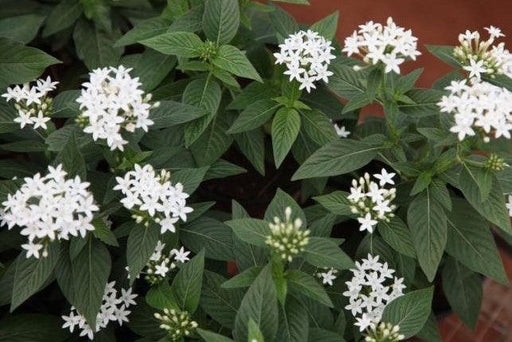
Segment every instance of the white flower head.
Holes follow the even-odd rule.
[[[55,240],[67,240],[72,236],[85,238],[87,231],[95,230],[92,222],[95,212],[100,209],[94,202],[93,196],[88,190],[89,183],[81,181],[80,177],[66,178],[67,174],[63,169],[61,164],[56,167],[48,166],[48,174],[42,177],[39,173],[31,177],[25,177],[24,183],[16,193],[8,195],[7,200],[2,203],[3,207],[1,218],[2,225],[7,224],[9,229],[18,226],[22,228],[21,234],[27,237],[28,243],[21,246],[27,251],[27,257],[33,256],[39,259],[39,251],[44,248],[42,255],[46,257],[48,244]]]
[[[459,35],[459,39],[460,45],[455,48],[453,52],[454,56],[468,73],[470,79],[480,80],[483,75],[487,75],[492,78],[499,74],[504,74],[512,78],[512,54],[506,49],[504,43],[494,44],[496,39],[500,38],[505,36],[500,29],[494,26],[490,26],[485,28],[489,35],[487,40],[482,39],[482,35],[477,31],[471,31],[467,30]]]
[[[190,251],[186,251],[184,247],[177,249],[166,250],[166,244],[158,241],[154,251],[145,267],[141,273],[146,281],[153,285],[158,284],[167,279],[172,272],[177,267],[178,263],[186,263],[189,259]]]
[[[380,324],[372,326],[367,332],[367,334],[364,340],[366,342],[397,342],[402,340],[406,337],[404,335],[399,333],[400,329],[399,325],[394,325],[390,323],[382,322]]]
[[[105,140],[111,150],[118,149],[122,151],[128,142],[122,136],[123,131],[133,133],[135,129],[140,128],[147,132],[149,126],[153,125],[153,121],[149,118],[150,110],[158,106],[158,103],[150,105],[151,94],[144,94],[138,78],[132,78],[129,73],[131,69],[120,66],[93,70],[90,74],[90,81],[82,84],[83,88],[80,96],[76,100],[80,105],[82,113],[76,122],[84,126],[84,132],[91,134],[94,140]]]
[[[393,177],[396,175],[383,168],[380,173],[372,175],[380,182],[378,183],[372,180],[367,172],[366,174],[358,180],[354,178],[350,192],[347,198],[351,203],[351,212],[358,215],[357,219],[360,224],[360,230],[373,233],[375,227],[380,221],[384,221],[388,222],[394,215],[393,211],[397,208],[392,202],[396,195],[396,188],[384,188],[386,184],[394,185]]]
[[[346,282],[348,289],[342,294],[348,298],[349,304],[344,308],[350,311],[356,319],[355,325],[362,331],[375,328],[380,321],[384,310],[388,303],[397,298],[403,295],[403,291],[406,287],[403,283],[403,278],[394,277],[395,270],[389,268],[388,264],[379,262],[379,256],[374,257],[369,254],[367,259],[362,259],[361,262],[356,262],[356,269],[352,269],[353,276],[351,280]]]
[[[117,184],[113,189],[121,191],[124,196],[121,201],[125,208],[136,212],[133,216],[138,223],[143,222],[147,225],[152,221],[157,222],[160,226],[161,235],[168,231],[175,233],[176,230],[174,224],[181,220],[186,223],[187,214],[194,210],[186,205],[186,199],[190,196],[183,191],[183,186],[179,183],[172,185],[170,180],[171,176],[170,172],[163,170],[158,174],[150,164],[142,166],[135,163],[134,170],[128,172],[122,177],[116,177]]]
[[[85,317],[78,312],[73,306],[68,316],[63,315],[64,324],[62,326],[63,329],[69,329],[72,334],[76,326],[80,331],[80,336],[87,336],[90,340],[94,340],[94,334],[107,327],[109,323],[117,321],[121,325],[125,322],[129,322],[128,317],[131,312],[128,308],[137,303],[133,300],[138,296],[132,293],[131,287],[129,290],[121,289],[121,294],[118,298],[118,292],[115,288],[116,283],[114,281],[107,284],[105,288],[100,309],[97,315],[96,322],[94,329],[87,323]]]
[[[451,127],[450,131],[457,134],[459,141],[464,140],[466,136],[474,136],[478,133],[484,137],[484,141],[488,141],[492,137],[498,138],[503,135],[506,139],[511,139],[512,123],[512,93],[504,88],[498,87],[491,84],[474,79],[469,81],[454,81],[446,88],[451,94],[443,96],[441,100],[438,104],[442,112],[453,114],[455,124]]]
[[[301,229],[302,221],[298,218],[294,220],[291,220],[292,210],[289,206],[285,210],[285,219],[284,223],[279,217],[274,217],[274,222],[268,224],[272,233],[266,237],[266,244],[272,248],[274,252],[281,256],[283,260],[290,262],[293,260],[293,257],[298,255],[304,251],[307,244],[308,244],[310,231],[307,229]]]
[[[187,311],[178,311],[174,309],[169,309],[165,308],[162,314],[157,312],[153,316],[160,321],[160,328],[166,330],[168,333],[171,341],[178,341],[190,335],[198,326],[197,322],[193,321]]]
[[[7,92],[1,95],[8,102],[14,100],[16,109],[18,113],[18,117],[14,119],[14,122],[19,123],[21,128],[23,128],[27,125],[34,125],[33,129],[41,128],[45,130],[47,129],[47,122],[50,121],[50,115],[52,111],[52,98],[47,95],[56,88],[57,82],[52,82],[52,81],[49,75],[46,80],[42,79],[35,80],[35,85],[31,86],[27,83],[22,86],[16,86],[12,88],[7,88]]]
[[[316,32],[311,30],[295,32],[284,40],[284,44],[279,44],[280,52],[274,54],[276,59],[275,64],[285,64],[287,69],[284,74],[289,76],[289,81],[297,80],[300,84],[299,90],[305,89],[308,93],[312,89],[316,88],[314,82],[322,80],[327,83],[329,78],[333,73],[328,70],[328,66],[335,57],[331,52],[334,50],[330,42]]]
[[[342,51],[349,56],[354,54],[359,55],[365,64],[372,65],[382,64],[386,73],[392,72],[400,73],[400,65],[407,60],[416,60],[417,56],[421,55],[417,48],[417,38],[413,36],[411,30],[407,30],[395,24],[391,16],[385,25],[371,21],[359,26],[359,30],[357,30],[350,36],[345,39],[345,46]],[[355,69],[359,70],[361,69],[358,65]]]

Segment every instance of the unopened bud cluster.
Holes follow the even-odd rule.
[[[380,180],[378,184],[374,181],[370,179],[370,175],[366,172],[359,180],[353,179],[352,184],[348,198],[351,204],[351,211],[359,216],[357,221],[361,224],[359,229],[363,231],[367,230],[372,234],[379,221],[383,221],[388,222],[394,215],[393,211],[397,208],[392,202],[396,195],[396,188],[387,189],[383,187],[387,184],[394,184],[393,177],[396,173],[389,173],[383,168],[381,174],[373,174],[374,178]]]
[[[274,249],[276,253],[280,255],[282,259],[291,262],[294,256],[296,256],[303,252],[309,241],[309,230],[301,230],[302,222],[299,218],[292,221],[291,216],[292,211],[290,207],[285,208],[285,221],[283,222],[277,217],[274,218],[274,223],[270,223],[269,226],[271,230],[271,235],[267,236],[266,243]]]
[[[485,163],[485,168],[489,169],[493,171],[498,172],[503,171],[507,165],[504,160],[504,159],[493,153],[489,156],[489,157]]]
[[[160,328],[168,331],[169,335],[168,335],[171,341],[177,341],[184,337],[189,336],[194,330],[198,326],[197,322],[193,321],[190,316],[188,312],[184,311],[180,312],[174,309],[163,309],[163,314],[157,313],[154,314],[155,318],[161,321]]]
[[[11,99],[15,101],[15,105],[14,106],[18,113],[18,117],[14,118],[14,122],[19,123],[21,128],[23,128],[27,125],[33,125],[35,130],[40,127],[43,129],[48,129],[46,124],[50,119],[50,115],[52,111],[52,98],[48,97],[48,93],[56,89],[57,82],[52,82],[51,78],[48,76],[46,80],[42,79],[36,80],[36,84],[31,87],[28,83],[23,85],[22,87],[16,86],[13,88],[7,88],[7,92],[2,95],[8,103]]]
[[[394,325],[390,323],[381,322],[380,324],[369,329],[368,333],[364,340],[367,342],[397,342],[404,339],[405,335],[399,334],[400,329],[398,325]]]
[[[486,40],[481,39],[479,31],[467,31],[459,36],[460,45],[454,49],[454,57],[462,64],[464,69],[470,73],[469,77],[472,78],[480,79],[482,74],[494,77],[498,74],[509,74],[512,69],[512,60],[510,52],[505,49],[505,44],[502,42],[497,45],[492,45],[496,39],[504,36],[499,28],[492,26],[486,28],[490,37]]]
[[[217,54],[218,50],[218,49],[215,43],[210,41],[206,41],[201,47],[199,53],[200,54],[200,58],[204,61],[209,61],[215,58]]]

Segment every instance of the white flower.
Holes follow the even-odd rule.
[[[287,69],[284,74],[289,76],[289,81],[297,80],[300,84],[299,90],[306,89],[307,93],[312,89],[316,88],[314,82],[322,80],[327,83],[329,78],[333,73],[328,70],[328,66],[335,57],[331,52],[335,48],[331,46],[331,42],[327,40],[316,32],[309,30],[305,31],[300,31],[293,34],[286,38],[284,44],[279,44],[280,52],[274,54],[276,59],[275,64],[285,64]]]
[[[21,246],[27,250],[27,257],[33,256],[39,259],[39,252],[44,246],[43,257],[47,252],[48,243],[57,239],[67,240],[72,236],[78,236],[85,237],[87,231],[95,230],[92,224],[94,213],[100,209],[95,204],[92,194],[87,190],[89,183],[81,181],[80,176],[70,179],[66,178],[66,173],[62,168],[62,164],[54,168],[49,166],[47,175],[42,177],[39,173],[31,177],[25,177],[25,182],[15,194],[9,194],[7,200],[3,202],[2,225],[7,224],[9,230],[16,225],[22,228],[21,234],[27,237],[28,243]]]
[[[512,54],[505,48],[505,44],[502,42],[496,45],[493,45],[496,39],[506,36],[496,26],[485,27],[490,37],[486,40],[482,39],[479,32],[466,30],[466,32],[459,35],[459,39],[460,45],[454,49],[454,56],[460,63],[465,71],[469,71],[469,78],[473,78],[477,80],[481,79],[482,75],[487,75],[491,77],[500,74],[504,74],[508,76],[512,76]]]
[[[131,69],[120,66],[93,70],[90,74],[90,81],[82,84],[81,96],[76,100],[80,105],[82,113],[76,121],[84,126],[84,132],[91,134],[94,140],[105,140],[112,151],[118,149],[122,151],[128,142],[122,135],[123,130],[132,133],[137,127],[146,131],[153,122],[149,117],[150,110],[157,107],[158,103],[150,105],[151,94],[145,95],[138,78],[132,78],[129,73]]]
[[[159,275],[163,277],[165,277],[169,269],[164,261],[162,264],[158,265],[155,266],[155,275]]]
[[[412,36],[412,32],[396,25],[391,17],[389,17],[385,26],[379,23],[374,23],[371,21],[359,26],[359,30],[357,30],[350,36],[345,39],[345,46],[342,50],[349,56],[355,54],[360,55],[363,60],[366,64],[373,65],[380,63],[384,65],[386,74],[392,71],[400,74],[400,65],[405,61],[409,59],[414,60],[421,54],[417,49],[417,38]],[[359,65],[353,69],[360,70]]]
[[[117,291],[115,288],[115,281],[107,284],[105,288],[100,309],[96,318],[96,325],[94,329],[87,323],[85,317],[80,314],[73,306],[68,316],[61,316],[64,321],[62,328],[67,329],[72,333],[76,326],[80,331],[80,336],[87,336],[90,340],[94,340],[94,334],[107,327],[110,321],[117,321],[120,326],[124,322],[128,322],[128,315],[132,312],[126,309],[137,303],[133,300],[138,296],[136,294],[132,294],[131,289],[126,290],[122,289],[122,295],[117,298]]]
[[[148,226],[150,221],[154,221],[160,225],[160,229],[161,235],[168,231],[175,233],[176,229],[174,224],[178,222],[179,217],[184,223],[187,218],[187,214],[194,210],[186,205],[186,199],[190,196],[183,191],[183,186],[179,183],[173,186],[170,181],[171,176],[169,171],[162,170],[158,175],[150,164],[143,166],[135,163],[133,171],[129,171],[122,177],[116,177],[117,185],[113,188],[122,192],[124,196],[120,202],[128,209],[138,213],[133,215],[137,222],[144,222]],[[144,214],[140,214],[141,210]]]
[[[470,81],[455,81],[445,89],[450,91],[450,95],[444,95],[438,105],[442,112],[453,114],[455,123],[450,129],[450,131],[457,134],[460,141],[464,140],[466,136],[472,136],[476,135],[477,131],[484,136],[484,141],[488,141],[493,136],[497,138],[503,136],[509,139],[512,128],[512,93],[504,88],[498,87],[486,82],[478,81],[474,79]]]
[[[171,251],[171,255],[174,255],[174,259],[179,262],[184,263],[189,260],[188,254],[189,256],[190,252],[191,251],[185,251],[184,247],[182,247],[178,250],[179,249],[174,249]]]
[[[334,286],[333,285],[333,281],[337,279],[337,275],[335,275],[339,272],[333,268],[331,268],[328,270],[323,272],[319,272],[318,271],[317,276],[322,279],[323,286],[324,285]]]
[[[343,138],[347,138],[351,133],[350,131],[346,130],[345,126],[340,126],[336,123],[333,123],[333,125],[338,136],[338,137]]]
[[[48,93],[56,89],[57,82],[52,82],[50,77],[48,76],[46,80],[42,79],[36,80],[36,84],[31,87],[28,83],[23,85],[22,87],[16,86],[13,88],[7,88],[7,92],[1,95],[8,102],[13,99],[16,103],[15,106],[19,116],[12,121],[19,123],[21,128],[23,128],[27,125],[34,125],[34,130],[40,127],[43,129],[47,129],[46,123],[50,120],[49,116],[52,110],[52,99],[48,97]]]
[[[292,221],[291,219],[292,209],[289,207],[285,207],[285,220],[283,223],[278,217],[274,217],[274,223],[269,223],[271,234],[266,237],[266,244],[270,246],[276,254],[280,255],[283,260],[290,262],[293,260],[293,257],[298,255],[304,251],[307,244],[308,244],[310,231],[306,229],[301,229],[302,221],[298,218]]]
[[[360,231],[366,231],[373,233],[375,227],[379,221],[388,221],[394,216],[393,211],[397,208],[392,202],[396,195],[396,188],[389,189],[382,187],[388,184],[394,185],[393,177],[395,176],[395,173],[390,173],[386,170],[382,169],[380,174],[374,174],[374,177],[379,180],[379,184],[370,180],[370,176],[367,172],[359,180],[353,179],[350,193],[347,197],[351,204],[351,212],[358,215],[357,219],[360,224]]]
[[[380,321],[384,310],[388,303],[402,295],[405,288],[403,284],[403,279],[391,276],[395,271],[389,268],[387,264],[379,262],[379,256],[372,257],[369,253],[368,259],[362,259],[362,262],[355,262],[356,269],[352,269],[353,276],[351,280],[346,282],[347,288],[343,295],[348,297],[349,303],[344,309],[349,310],[356,319],[355,325],[359,327],[360,331],[364,331],[368,328],[375,328]]]

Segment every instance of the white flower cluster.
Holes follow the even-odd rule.
[[[349,310],[356,319],[355,326],[359,327],[360,331],[363,331],[369,327],[374,328],[380,321],[384,310],[387,304],[393,300],[403,295],[403,291],[406,287],[403,283],[403,278],[398,278],[393,276],[394,270],[389,268],[387,262],[383,263],[379,262],[379,256],[372,257],[369,253],[368,259],[362,259],[362,262],[355,262],[356,269],[352,269],[353,276],[351,280],[346,282],[348,289],[343,295],[349,298],[349,303],[344,309]]]
[[[192,320],[189,313],[185,311],[180,312],[174,309],[169,309],[165,308],[163,311],[163,315],[159,313],[154,314],[155,318],[161,321],[160,328],[168,331],[169,335],[170,341],[178,341],[185,337],[190,335],[198,326],[197,322]]]
[[[467,136],[474,136],[477,131],[485,135],[484,141],[488,142],[491,136],[498,138],[502,136],[511,139],[512,121],[512,93],[504,88],[498,87],[486,82],[474,80],[469,81],[463,80],[461,81],[452,81],[450,86],[446,87],[450,94],[442,97],[441,101],[438,104],[442,112],[450,113],[454,115],[455,125],[449,130],[458,135],[458,139],[462,141]]]
[[[113,67],[95,69],[90,74],[90,81],[82,84],[83,88],[80,96],[76,100],[83,111],[77,122],[84,126],[84,132],[91,134],[95,141],[99,139],[106,141],[111,150],[119,149],[123,152],[123,145],[128,143],[122,136],[122,130],[132,133],[138,128],[148,131],[148,127],[154,123],[149,119],[150,109],[157,107],[160,103],[150,104],[151,94],[144,94],[143,90],[139,88],[141,84],[138,78],[132,78],[129,73],[131,69],[121,66],[117,68]]]
[[[171,271],[177,267],[176,262],[184,263],[189,260],[190,251],[186,251],[183,246],[179,249],[171,249],[169,253],[164,253],[165,243],[158,241],[154,251],[142,273],[145,273],[145,279],[151,284],[157,284],[164,280],[169,273]]]
[[[68,328],[72,334],[76,326],[80,330],[80,336],[87,336],[90,340],[94,340],[94,334],[107,327],[110,321],[117,321],[121,325],[125,322],[129,322],[128,317],[131,311],[127,310],[130,306],[137,304],[134,300],[137,296],[136,294],[132,294],[132,289],[121,289],[121,294],[118,298],[118,293],[115,287],[116,282],[114,281],[106,285],[100,310],[97,316],[95,329],[92,329],[86,321],[85,317],[80,314],[73,306],[68,316],[63,315],[62,318],[65,322],[62,327],[64,329]]]
[[[349,56],[356,54],[362,57],[364,63],[371,65],[375,65],[381,62],[385,67],[386,74],[393,71],[399,74],[401,64],[408,59],[416,60],[416,57],[422,54],[417,50],[417,38],[413,36],[411,30],[407,30],[396,25],[391,17],[389,17],[386,26],[371,21],[359,26],[359,30],[354,31],[353,34],[345,39],[345,46],[342,51]],[[358,70],[359,66],[354,68]]]
[[[322,80],[327,83],[329,78],[333,73],[328,70],[329,65],[335,57],[331,52],[334,48],[331,43],[317,33],[311,30],[297,32],[291,35],[285,40],[284,44],[279,44],[280,52],[274,54],[276,59],[275,64],[285,64],[287,69],[284,74],[289,76],[290,81],[297,80],[300,84],[299,90],[306,89],[308,93],[312,89],[316,88],[314,82]]]
[[[302,225],[302,221],[298,218],[291,222],[291,217],[292,211],[290,207],[285,208],[285,220],[283,223],[278,217],[274,217],[274,223],[270,223],[269,226],[271,230],[271,235],[267,236],[266,240],[266,244],[273,248],[277,254],[279,254],[283,260],[290,262],[292,261],[294,256],[296,256],[305,250],[305,246],[308,244],[310,231],[306,229],[300,229]]]
[[[169,231],[174,233],[176,230],[174,225],[180,219],[186,223],[187,218],[187,214],[193,212],[192,208],[186,206],[186,199],[190,196],[183,191],[183,185],[179,183],[172,185],[170,181],[171,175],[169,171],[163,170],[158,175],[150,164],[142,166],[135,164],[134,170],[126,173],[124,177],[116,177],[117,184],[113,190],[119,190],[123,193],[124,197],[121,201],[125,208],[134,211],[133,217],[137,223],[143,222],[148,226],[151,220],[157,223],[161,226],[161,234]]]
[[[489,38],[486,40],[481,39],[479,31],[472,31],[466,30],[466,32],[459,35],[459,41],[461,45],[454,48],[454,56],[462,65],[464,70],[469,71],[469,77],[479,80],[483,74],[493,77],[499,74],[505,74],[510,77],[512,76],[512,54],[505,48],[505,44],[502,42],[497,45],[493,45],[495,39],[500,38],[505,36],[498,27],[492,26],[485,28],[489,34]]]
[[[371,328],[365,338],[364,342],[397,342],[403,340],[406,336],[399,334],[400,328],[398,325],[394,325],[390,323],[381,322],[378,326],[375,326]]]
[[[337,270],[333,268],[329,268],[331,269],[327,269],[322,272],[317,272],[316,275],[318,278],[322,279],[322,284],[325,285],[333,286],[334,282],[337,278],[338,270]]]
[[[375,227],[379,221],[387,221],[394,216],[393,211],[397,208],[392,202],[396,195],[396,188],[387,189],[383,187],[387,184],[395,185],[393,178],[396,173],[389,173],[383,168],[380,174],[374,174],[373,177],[379,180],[378,184],[370,179],[370,175],[366,173],[359,180],[353,179],[348,199],[351,203],[351,209],[352,213],[359,215],[358,220],[360,224],[360,231],[366,231],[373,233]]]
[[[46,123],[50,120],[49,116],[52,110],[52,98],[48,97],[48,93],[56,89],[57,82],[52,82],[52,81],[49,75],[46,80],[42,79],[36,80],[36,84],[31,87],[28,83],[23,85],[22,87],[16,86],[13,88],[7,88],[7,92],[1,95],[6,99],[6,103],[12,100],[16,101],[15,106],[19,116],[14,119],[14,122],[19,123],[21,128],[23,128],[27,125],[33,125],[35,130],[40,127],[43,129],[47,129]]]
[[[25,182],[14,195],[10,194],[2,204],[4,208],[1,215],[1,224],[7,224],[10,230],[16,225],[22,227],[21,234],[28,237],[28,243],[21,246],[27,251],[27,258],[31,256],[40,258],[40,250],[44,248],[42,255],[46,257],[48,244],[56,239],[68,240],[70,236],[78,236],[85,237],[87,232],[95,229],[92,223],[94,213],[100,209],[95,205],[93,196],[88,190],[89,183],[81,181],[79,175],[72,179],[66,179],[66,173],[62,168],[62,164],[55,167],[49,166],[47,175],[43,177],[38,173],[32,177],[24,178]]]

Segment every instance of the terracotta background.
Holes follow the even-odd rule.
[[[338,10],[340,17],[338,25],[337,38],[342,43],[345,37],[351,34],[360,24],[370,20],[384,23],[390,15],[399,26],[412,29],[414,35],[418,38],[422,54],[416,62],[407,62],[402,65],[402,73],[421,67],[425,69],[418,85],[426,87],[430,86],[435,80],[452,69],[435,58],[422,47],[426,44],[443,45],[457,45],[457,35],[467,29],[483,31],[483,27],[491,25],[500,27],[507,36],[504,40],[509,49],[512,45],[512,0],[310,0],[310,6],[304,5],[293,5],[283,4],[282,7],[286,9],[301,23],[310,24]]]

